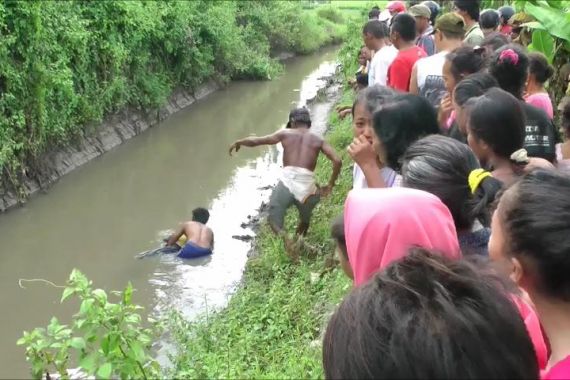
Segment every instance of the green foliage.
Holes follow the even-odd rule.
[[[149,354],[153,338],[156,334],[153,330],[143,327],[140,313],[141,307],[132,303],[133,289],[130,282],[122,292],[112,292],[119,300],[115,303],[110,302],[104,289],[92,289],[92,284],[79,270],[73,270],[61,299],[61,303],[73,295],[81,301],[78,313],[73,316],[72,326],[62,325],[54,316],[46,328],[37,328],[30,332],[24,332],[22,338],[16,343],[25,346],[27,359],[31,365],[32,376],[38,380],[44,374],[55,371],[64,379],[68,378],[71,354],[76,352],[80,368],[88,374],[104,379],[113,377],[128,378],[155,378],[159,373],[158,365]]]
[[[338,10],[331,6],[327,6],[329,7],[321,7],[317,9],[317,15],[322,18],[330,21],[336,23],[342,23],[343,21],[343,16]]]
[[[219,1],[197,0],[148,1],[138,0],[96,1],[72,0],[50,1],[10,1],[0,2],[0,114],[0,170],[15,183],[23,170],[35,169],[34,162],[46,149],[69,142],[74,136],[84,134],[87,125],[99,122],[106,116],[127,106],[149,111],[163,104],[176,87],[195,88],[211,77],[223,80],[246,78],[270,79],[279,73],[280,65],[271,58],[271,53],[280,50],[308,53],[327,43],[341,40],[344,30],[343,26],[322,18],[315,12],[303,11],[300,3],[293,1]]]
[[[307,241],[317,251],[303,254],[298,263],[293,263],[285,253],[282,241],[274,236],[265,226],[258,237],[256,249],[258,256],[251,258],[246,268],[242,285],[232,297],[227,308],[217,312],[211,312],[196,322],[187,322],[180,315],[174,314],[167,323],[178,350],[172,358],[173,367],[166,377],[175,378],[323,378],[321,345],[322,335],[330,314],[351,287],[351,283],[337,266],[334,245],[329,237],[331,220],[341,213],[345,197],[352,184],[350,159],[344,150],[352,138],[350,120],[339,121],[335,113],[331,118],[332,129],[327,139],[342,155],[344,164],[338,184],[330,198],[324,199],[315,210]],[[330,174],[330,165],[321,157],[316,172],[317,180],[324,184]],[[287,230],[294,229],[296,219],[293,211],[287,218]],[[350,101],[350,95],[344,100]]]

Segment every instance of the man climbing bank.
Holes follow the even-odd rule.
[[[300,219],[296,233],[298,237],[307,234],[314,207],[318,204],[321,196],[326,196],[330,194],[340,172],[342,161],[332,147],[321,137],[310,132],[311,120],[309,112],[306,108],[296,108],[290,112],[286,128],[264,137],[251,137],[238,140],[230,146],[229,153],[238,152],[241,147],[254,147],[264,145],[273,145],[281,143],[284,149],[283,158],[283,173],[270,198],[268,221],[273,231],[284,239],[287,248],[291,248],[293,242],[289,239],[283,229],[286,212],[291,206],[295,205],[299,211]],[[329,183],[322,188],[317,185],[314,176],[317,160],[321,152],[333,163],[333,170]]]

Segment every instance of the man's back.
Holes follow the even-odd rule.
[[[213,242],[213,232],[210,228],[203,224],[195,221],[190,221],[185,223],[184,228],[184,232],[187,238],[187,241],[192,243],[200,247],[205,248],[212,248]]]
[[[281,132],[283,133],[281,143],[284,149],[283,165],[304,168],[311,171],[314,171],[317,163],[318,156],[321,150],[323,143],[323,139],[320,137],[312,133],[307,129],[288,129]]]

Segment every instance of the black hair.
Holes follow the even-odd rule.
[[[547,59],[545,55],[539,52],[532,52],[528,54],[529,62],[529,73],[533,75],[538,83],[543,84],[551,78],[554,73],[553,67],[549,64]]]
[[[453,94],[455,103],[460,107],[464,106],[469,99],[483,95],[488,90],[494,87],[498,87],[498,83],[494,77],[487,73],[481,72],[473,74],[467,76],[459,82],[456,86]]]
[[[331,226],[331,236],[335,241],[340,248],[341,248],[341,252],[346,260],[348,260],[348,255],[347,251],[345,234],[344,225],[344,214],[342,214],[336,218],[335,218]]]
[[[208,210],[200,207],[201,208],[195,208],[192,212],[192,220],[200,223],[205,224],[208,222],[210,215]]]
[[[496,10],[492,9],[487,9],[482,12],[481,12],[479,20],[480,27],[483,29],[495,29],[499,26],[500,22],[500,18],[499,14]]]
[[[404,156],[402,170],[404,186],[426,191],[435,195],[447,206],[451,213],[458,231],[471,229],[476,219],[480,220],[484,226],[488,226],[490,222],[489,207],[495,199],[496,195],[501,188],[501,182],[489,176],[481,182],[474,195],[471,191],[469,183],[469,176],[472,171],[480,168],[477,158],[468,146],[452,138],[439,135],[433,135],[421,139],[415,142],[409,147]]]
[[[420,0],[408,0],[408,8],[409,8],[420,3]]]
[[[363,34],[368,34],[372,35],[375,39],[380,39],[389,37],[389,31],[388,27],[385,23],[378,20],[369,20],[363,28]]]
[[[375,133],[382,143],[387,155],[387,166],[399,172],[401,164],[401,160],[407,148],[416,140],[427,135],[433,134],[437,134],[439,130],[436,111],[426,98],[415,95],[409,94],[401,94],[395,96],[392,101],[378,108],[373,115],[373,125]]]
[[[368,75],[361,72],[360,72],[356,74],[356,83],[361,86],[366,87],[368,87],[369,82],[368,79]]]
[[[525,176],[503,194],[499,206],[499,217],[505,228],[507,254],[524,258],[521,263],[531,265],[529,273],[534,279],[538,291],[548,296],[570,303],[570,278],[568,274],[570,270],[570,197],[570,176],[551,170],[536,170]]]
[[[503,6],[498,9],[498,11],[500,15],[502,25],[507,25],[511,17],[515,14],[515,10],[512,7],[508,6]]]
[[[466,105],[469,109],[469,127],[473,134],[476,138],[482,140],[490,146],[494,153],[501,157],[509,159],[512,154],[523,147],[525,136],[525,114],[520,101],[512,95],[505,91],[498,88],[492,88],[483,95],[479,97],[470,99]]]
[[[369,20],[374,20],[378,19],[379,16],[381,12],[380,12],[379,8],[373,8],[369,11],[368,16]]]
[[[352,107],[352,115],[354,115],[355,108],[357,104],[364,103],[367,110],[372,115],[376,109],[381,105],[389,101],[395,97],[397,93],[393,89],[389,87],[376,84],[365,89],[359,92],[356,97]]]
[[[440,12],[440,7],[436,2],[432,1],[424,1],[420,4],[422,4],[426,6],[430,9],[431,14],[430,19],[430,24],[435,25],[436,18],[437,18]]]
[[[491,33],[485,37],[481,44],[482,47],[490,47],[493,52],[502,47],[509,44],[509,40],[505,35],[500,32],[493,32]]]
[[[380,7],[377,5],[374,6],[370,9],[376,10],[380,10]]]
[[[416,22],[414,17],[409,14],[405,13],[400,13],[394,17],[391,24],[392,32],[397,32],[403,40],[407,42],[414,41],[416,37]]]
[[[524,91],[528,74],[529,60],[527,55],[523,49],[517,44],[510,44],[502,47],[495,51],[490,60],[489,72],[496,78],[501,88],[515,96],[516,98],[521,99]],[[515,60],[505,57],[503,53],[507,50],[512,50],[516,56]]]
[[[458,9],[467,13],[471,19],[476,20],[474,21],[479,21],[480,9],[480,0],[454,0],[454,4]]]
[[[483,70],[485,66],[485,60],[483,56],[484,50],[483,48],[476,48],[469,46],[462,46],[454,50],[446,55],[446,59],[451,62],[451,72],[454,77],[456,82],[458,82],[466,75],[472,74]]]
[[[539,370],[534,349],[521,316],[511,299],[508,285],[480,260],[452,260],[416,247],[401,260],[394,262],[364,285],[356,288],[346,297],[329,321],[323,343],[323,365],[326,379],[408,379],[419,378],[442,379],[487,379],[494,378],[517,379],[538,378]]]

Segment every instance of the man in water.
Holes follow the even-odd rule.
[[[185,222],[179,227],[175,233],[171,235],[166,243],[167,247],[176,245],[180,238],[184,235],[186,238],[186,242],[178,254],[178,257],[185,258],[196,258],[212,254],[214,242],[213,230],[206,226],[210,215],[207,209],[201,208],[197,208],[192,211],[192,221]]]
[[[238,152],[241,147],[254,147],[264,145],[273,145],[281,143],[284,149],[283,160],[283,171],[280,181],[274,189],[270,199],[268,220],[273,231],[284,238],[286,244],[290,244],[283,230],[285,216],[287,209],[293,205],[297,206],[300,216],[300,221],[296,233],[302,236],[306,234],[308,230],[312,213],[321,196],[327,196],[331,192],[340,172],[342,161],[331,146],[320,137],[310,132],[311,122],[309,111],[304,107],[291,110],[286,128],[264,137],[250,137],[239,140],[232,144],[229,151],[231,157],[233,151]],[[333,169],[331,177],[327,186],[319,188],[316,183],[314,175],[318,157],[321,152],[333,163]]]

